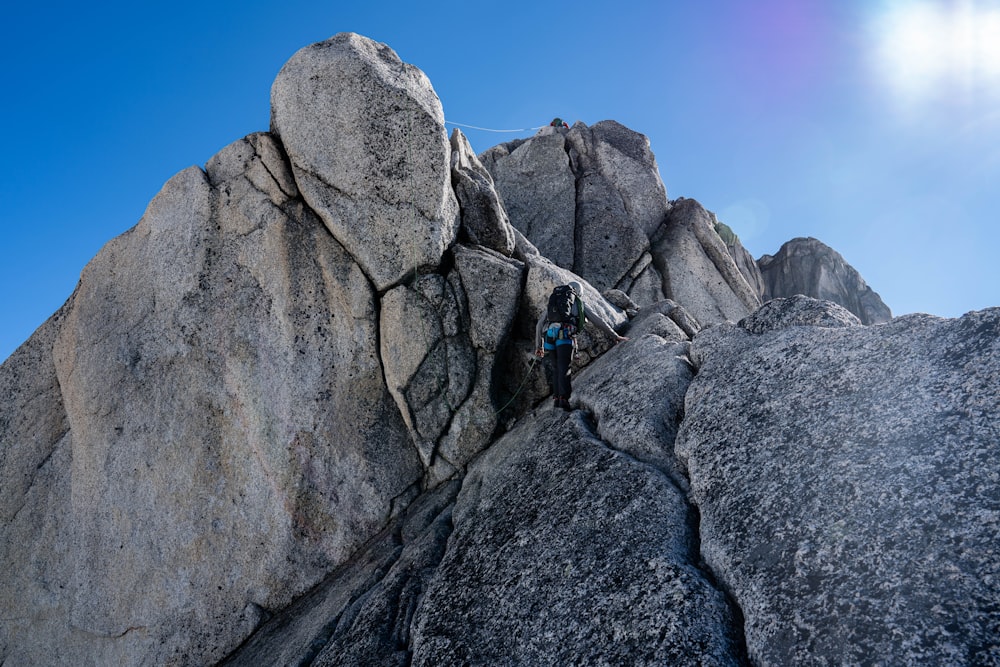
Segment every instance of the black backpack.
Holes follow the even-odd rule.
[[[572,323],[574,319],[572,312],[572,308],[575,298],[575,293],[571,287],[567,285],[562,285],[554,288],[549,298],[547,309],[547,321],[551,323]]]

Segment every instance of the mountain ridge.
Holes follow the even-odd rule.
[[[71,299],[0,367],[0,496],[4,536],[0,659],[11,664],[459,664],[488,659],[502,663],[838,664],[855,659],[998,663],[994,530],[998,513],[996,443],[1000,309],[952,320],[912,315],[871,327],[834,302],[793,295],[763,301],[761,269],[698,201],[667,198],[647,138],[613,121],[555,129],[475,155],[459,130],[447,135],[439,102],[427,78],[384,45],[343,33],[295,54],[272,87],[272,131],[246,136],[167,182],[135,228],[109,242],[86,268]],[[630,338],[619,346],[597,331],[582,331],[571,414],[547,407],[548,388],[534,358],[534,325],[551,287],[578,279],[588,305]],[[941,570],[849,545],[906,555],[908,546],[881,538],[896,529]],[[789,490],[826,501],[787,507]],[[913,472],[882,453],[883,448],[914,463]],[[933,584],[940,571],[952,586]]]

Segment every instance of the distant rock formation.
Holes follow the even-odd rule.
[[[469,663],[687,665],[996,664],[1000,558],[993,546],[1000,516],[995,449],[1000,400],[1000,308],[950,320],[914,315],[869,328],[843,306],[802,296],[760,302],[762,277],[734,234],[694,199],[667,200],[646,138],[612,121],[543,131],[475,156],[461,132],[445,133],[441,106],[426,77],[382,44],[344,33],[296,53],[274,82],[272,131],[249,135],[168,181],[135,227],[107,244],[88,265],[68,302],[0,367],[0,663],[13,665],[146,664],[464,665]],[[630,337],[619,345],[589,325],[580,333],[571,414],[548,408],[548,385],[534,356],[534,327],[553,285],[579,280],[587,308]]]
[[[889,307],[885,305],[877,293],[868,286],[857,271],[847,263],[840,254],[814,238],[797,238],[785,243],[776,255],[764,255],[757,262],[765,285],[764,300],[789,297],[799,294],[838,303],[859,317],[863,324],[875,324],[888,322],[892,317]]]

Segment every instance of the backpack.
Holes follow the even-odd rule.
[[[572,307],[575,299],[575,293],[571,287],[567,285],[562,285],[554,288],[548,300],[547,313],[546,320],[551,323],[573,323]]]

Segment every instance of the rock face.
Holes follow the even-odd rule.
[[[226,663],[230,665],[300,664],[314,656],[316,665],[611,664],[737,665],[743,662],[742,643],[730,604],[700,565],[693,533],[696,527],[683,493],[670,474],[647,462],[672,459],[671,446],[691,374],[685,340],[669,340],[651,334],[621,346],[598,361],[580,378],[582,402],[595,404],[595,413],[537,410],[470,465],[460,487],[446,485],[425,494],[410,506],[416,509],[316,590],[267,624]],[[615,405],[624,389],[607,380],[624,368],[624,377],[665,393],[649,394],[638,410]],[[676,370],[651,380],[648,370],[660,363]],[[638,412],[646,410],[648,419],[636,433]],[[592,422],[590,414],[601,414],[599,425]]]
[[[821,326],[802,326],[822,311],[802,296],[793,303],[773,301],[744,323],[713,328],[696,337],[691,355],[700,368],[687,394],[687,406],[676,449],[689,474],[692,500],[700,510],[702,553],[744,612],[748,654],[759,665],[926,664],[1000,665],[1000,561],[995,542],[1000,523],[1000,460],[996,455],[1000,424],[996,400],[1000,375],[1000,308],[949,321],[922,315],[903,317],[881,327],[862,327],[834,305]]]
[[[298,51],[279,73],[271,90],[272,128],[287,152],[303,198],[355,259],[380,292],[416,270],[434,268],[457,234],[459,209],[451,183],[450,149],[440,102],[425,74],[402,61],[388,46],[346,32]]]
[[[868,286],[857,271],[847,263],[840,254],[814,238],[796,238],[784,244],[775,256],[765,255],[757,261],[764,283],[764,300],[789,297],[799,294],[840,304],[859,317],[863,324],[875,324],[888,322],[892,317],[889,307],[884,304],[878,294]]]
[[[640,307],[668,298],[684,304],[702,325],[743,318],[761,304],[759,271],[735,237],[731,250],[716,231],[713,216],[692,199],[669,203],[647,138],[613,121],[602,121],[590,127],[578,122],[569,130],[546,127],[531,139],[502,144],[483,153],[481,159],[494,178],[514,226],[550,261],[583,277],[600,290],[617,289],[627,293]]]
[[[803,296],[759,303],[764,279],[732,233],[695,200],[668,201],[646,138],[612,121],[555,129],[475,155],[460,132],[445,136],[440,105],[425,76],[381,44],[348,33],[299,51],[280,73],[272,91],[272,132],[251,134],[167,182],[136,227],[108,243],[87,267],[69,301],[0,367],[0,664],[259,665],[633,664],[637,665],[1000,664],[1000,559],[994,546],[1000,503],[996,442],[1000,439],[1000,308],[952,320],[913,315],[869,328],[845,307]],[[620,345],[589,325],[579,334],[571,413],[547,407],[548,385],[533,354],[535,325],[553,286],[579,280],[588,308],[630,338]]]

